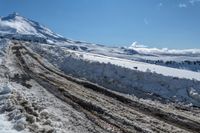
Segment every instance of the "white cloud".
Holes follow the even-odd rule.
[[[163,5],[163,3],[159,3],[158,6],[158,7],[162,7]]]
[[[178,54],[176,55],[184,54],[188,55],[193,54],[200,54],[200,49],[181,49],[183,50],[179,49],[175,49],[161,48],[163,49],[155,48],[150,48],[147,46],[136,43],[138,42],[133,42],[133,44],[129,47],[127,48],[132,49],[133,49],[140,53],[149,54]]]
[[[198,2],[200,2],[200,0],[189,0],[189,2],[193,5]]]
[[[141,44],[136,41],[134,42],[133,42],[129,48],[131,49],[140,48],[147,48],[147,46]]]
[[[187,8],[187,5],[183,3],[181,3],[177,6],[179,6],[179,8]]]

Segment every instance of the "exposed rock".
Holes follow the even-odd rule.
[[[30,123],[34,123],[36,120],[36,118],[32,115],[26,114],[26,121]]]

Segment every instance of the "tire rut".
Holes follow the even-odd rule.
[[[135,114],[135,112],[139,112],[145,115],[150,116],[169,124],[191,132],[200,132],[200,123],[189,119],[185,117],[164,111],[160,109],[145,105],[122,96],[115,93],[97,85],[86,81],[79,80],[63,74],[44,65],[42,61],[32,53],[24,46],[21,44],[10,47],[16,56],[19,61],[19,63],[24,71],[28,75],[39,83],[45,88],[59,98],[71,105],[76,109],[80,111],[85,113],[88,118],[102,128],[110,132],[122,132],[126,133],[141,132],[149,132],[136,124],[132,123],[131,120],[134,120],[125,115],[123,117],[115,116],[114,114],[110,113],[102,107],[96,105],[73,94],[66,90],[67,86],[65,84],[61,87],[62,82],[54,79],[49,78],[48,73],[51,74],[57,75],[71,82],[73,82],[92,92],[96,92],[99,95],[103,95],[102,100],[106,99],[108,104],[112,104],[115,102],[119,104],[126,110],[131,114],[131,113]],[[28,66],[26,62],[23,58],[23,54],[28,54],[32,58],[37,62],[45,69],[47,74],[37,74],[32,71]],[[107,130],[106,126],[104,126],[108,124],[112,128],[111,130]],[[157,132],[164,130],[162,129],[157,129]],[[26,51],[22,54],[21,49]],[[125,117],[128,119],[123,119]],[[111,102],[109,103],[109,99]],[[153,129],[156,130],[156,128]]]

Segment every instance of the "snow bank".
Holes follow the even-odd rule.
[[[155,48],[148,48],[147,46],[141,45],[136,42],[133,43],[129,48],[123,47],[117,48],[119,47],[108,47],[100,45],[91,44],[87,43],[71,41],[71,42],[60,44],[61,43],[57,44],[56,42],[57,45],[77,52],[85,52],[84,55],[87,53],[91,55],[91,54],[95,54],[99,56],[102,55],[103,58],[110,57],[119,59],[125,59],[131,61],[135,60],[136,61],[144,62],[149,64],[153,64],[175,68],[189,70],[197,72],[200,71],[200,54],[200,50],[196,49],[192,50],[191,49],[181,50],[170,50],[166,48],[162,49],[162,50]]]
[[[102,63],[109,63],[120,66],[125,67],[130,69],[134,69],[137,68],[137,70],[144,72],[146,72],[147,69],[153,72],[164,75],[165,76],[169,76],[173,77],[184,78],[194,80],[192,79],[199,80],[200,82],[200,74],[196,72],[193,72],[188,70],[184,70],[162,66],[146,63],[136,61],[126,60],[128,59],[123,59],[112,57],[111,57],[100,55],[88,53],[84,53],[76,52],[77,53],[80,55],[83,55],[83,58],[88,60],[101,62]]]
[[[196,100],[200,102],[200,93],[196,92],[198,91],[193,88],[189,88],[188,91],[189,96]]]
[[[161,97],[169,101],[178,102],[183,102],[184,104],[188,104],[192,103],[195,105],[200,106],[200,104],[197,100],[192,97],[188,95],[187,89],[191,87],[198,89],[200,88],[200,82],[196,80],[188,80],[196,77],[196,78],[200,79],[199,74],[195,74],[185,71],[180,71],[177,69],[172,69],[165,67],[158,67],[160,66],[152,67],[156,65],[145,64],[138,62],[124,62],[124,60],[109,57],[105,58],[99,55],[91,56],[89,59],[87,54],[80,54],[76,52],[72,53],[58,47],[47,46],[43,45],[43,46],[32,44],[31,46],[33,50],[41,55],[45,58],[50,62],[59,68],[67,74],[70,74],[76,77],[83,78],[103,86],[112,90],[131,95],[133,94],[139,97],[146,98],[156,96]],[[168,74],[179,75],[186,79],[182,79],[175,77],[167,76]],[[166,76],[156,73],[154,72],[160,71],[167,74]]]

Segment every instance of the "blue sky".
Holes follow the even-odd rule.
[[[68,38],[76,40],[81,40],[112,46],[128,46],[132,44],[132,42],[136,41],[142,44],[150,47],[169,48],[177,48],[181,49],[188,48],[200,48],[200,0],[0,0],[0,16],[5,16],[15,11],[24,16],[39,22],[56,32]]]

